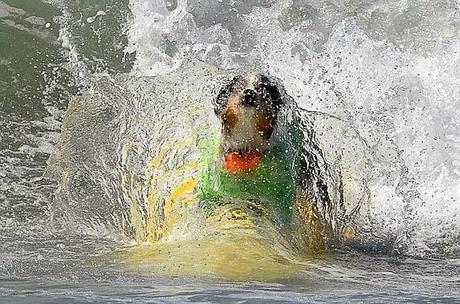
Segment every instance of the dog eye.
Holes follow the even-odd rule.
[[[272,85],[268,85],[260,88],[260,93],[259,93],[262,98],[268,101],[272,104],[276,106],[279,106],[283,104],[282,98],[280,93],[277,87]]]
[[[257,94],[254,90],[250,89],[247,89],[243,91],[242,98],[242,104],[245,105],[249,106],[253,106],[256,104]]]
[[[263,99],[266,99],[267,97],[267,92],[265,88],[266,87],[261,86],[263,87],[259,87],[257,90],[257,94]]]

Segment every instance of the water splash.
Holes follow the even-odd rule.
[[[162,260],[161,265],[151,264],[152,269],[176,265],[195,265],[191,261],[181,260],[198,250],[197,243],[209,249],[213,246],[234,251],[205,256],[201,262],[218,271],[225,270],[225,256],[236,250],[242,252],[234,262],[235,269],[246,269],[243,276],[251,276],[255,266],[249,263],[257,256],[265,256],[261,261],[269,261],[265,268],[284,269],[288,272],[299,266],[299,257],[315,253],[324,245],[317,245],[313,234],[304,235],[302,231],[284,229],[258,209],[245,202],[241,204],[235,201],[210,210],[201,203],[199,193],[199,176],[202,166],[200,143],[219,135],[220,125],[213,112],[212,101],[224,82],[232,78],[239,71],[221,71],[212,66],[193,61],[174,73],[156,78],[123,76],[117,78],[104,78],[97,82],[90,91],[72,102],[64,120],[60,143],[56,147],[48,172],[61,181],[52,209],[56,222],[69,230],[91,235],[112,234],[133,238],[139,243],[149,242],[153,248],[139,248],[128,252],[128,259],[133,259],[139,263],[139,256],[145,256],[157,251],[169,252],[178,246],[184,251],[187,247],[190,251],[174,256],[162,254],[152,256],[153,260]],[[329,189],[334,196],[333,205],[320,211],[329,214],[327,219],[338,233],[345,227],[351,227],[355,216],[353,211],[345,211],[346,217],[342,216],[343,209],[334,211],[343,199],[337,185],[331,184]],[[252,239],[254,251],[244,253],[243,249]],[[288,275],[282,271],[272,274],[276,277]],[[346,193],[347,202],[352,202],[355,198]],[[325,175],[330,168],[320,168]],[[331,174],[328,182],[334,181]],[[336,171],[336,178],[342,178]],[[178,269],[168,269],[173,273]],[[283,267],[287,263],[292,266]]]
[[[456,240],[460,230],[455,220],[458,210],[458,128],[454,118],[459,111],[455,96],[459,95],[458,87],[459,46],[455,26],[457,18],[450,8],[436,11],[429,21],[416,20],[411,36],[396,25],[423,6],[409,5],[406,13],[397,14],[380,32],[369,16],[378,14],[382,19],[403,8],[384,3],[356,5],[353,9],[336,7],[328,4],[275,1],[270,2],[256,1],[236,7],[222,3],[206,4],[218,11],[227,5],[230,13],[207,18],[200,5],[184,2],[150,4],[142,1],[130,1],[133,17],[129,25],[129,45],[126,52],[137,53],[132,73],[136,75],[158,75],[176,71],[189,58],[198,58],[221,67],[243,69],[252,68],[278,76],[299,105],[309,111],[305,115],[324,156],[328,182],[334,185],[344,184],[331,197],[344,202],[346,211],[334,215],[334,222],[347,222],[351,218],[357,218],[352,227],[362,235],[357,245],[373,248],[377,244],[382,244],[383,248],[416,255],[433,254],[457,254]],[[116,163],[136,172],[123,175],[124,190],[116,190],[110,179],[105,181],[117,195],[119,202],[133,200],[131,214],[137,214],[138,224],[130,226],[127,213],[123,211],[122,224],[115,220],[112,226],[134,231],[139,239],[155,235],[153,222],[147,214],[159,211],[143,206],[139,201],[148,200],[142,176],[152,176],[153,167],[146,171],[146,158],[131,155],[132,160],[117,159]],[[123,127],[136,141],[112,145],[113,153],[127,156],[133,150],[154,151],[146,142],[165,143],[165,138],[148,139],[158,131],[145,134],[146,128],[128,113],[144,113],[145,109],[137,104],[132,110],[122,110],[119,105],[114,105],[107,115],[118,121],[115,125],[118,129],[126,118],[132,125]],[[136,100],[144,100],[155,91],[133,83],[137,91],[129,90]],[[123,98],[125,93],[115,94],[104,89],[111,98]],[[422,33],[425,27],[444,30]],[[107,88],[118,87],[116,78]],[[113,81],[105,78],[96,87]],[[105,216],[112,218],[110,213],[102,212],[100,220]],[[197,83],[215,82],[196,78]],[[173,119],[178,127],[184,122]],[[159,112],[146,111],[153,117]],[[153,189],[158,181],[151,180]],[[108,170],[112,165],[100,165]],[[103,177],[93,177],[94,183]]]
[[[10,43],[1,45],[0,72],[0,135],[0,270],[5,301],[14,302],[20,296],[44,301],[90,300],[106,301],[167,299],[172,301],[199,300],[231,301],[258,300],[341,301],[361,299],[372,301],[436,300],[456,301],[458,281],[459,230],[458,221],[458,165],[459,11],[458,1],[349,1],[345,3],[295,0],[235,2],[198,1],[96,1],[87,2],[52,0],[42,1],[0,1],[0,26]],[[158,142],[151,140],[152,122],[170,120],[181,126],[183,112],[168,108],[173,115],[156,115],[153,94],[184,80],[168,78],[153,90],[156,80],[142,76],[175,73],[193,57],[223,68],[235,68],[235,74],[245,70],[257,70],[281,78],[290,95],[307,111],[302,114],[322,154],[320,166],[330,187],[330,197],[345,204],[333,214],[338,226],[352,222],[356,235],[350,247],[308,262],[309,257],[301,257],[269,221],[251,225],[258,216],[237,206],[218,211],[209,224],[201,220],[207,217],[184,209],[191,219],[168,231],[175,218],[153,222],[156,203],[148,203],[148,194],[160,184],[158,193],[173,202],[174,209],[183,198],[193,200],[193,179],[181,179],[195,175],[194,166],[174,172],[174,159],[194,162],[183,154],[194,149],[178,149],[176,158],[163,158],[160,168],[150,161],[161,152]],[[70,97],[76,98],[68,112],[60,145],[48,170],[61,184],[54,204],[50,203],[57,184],[41,176],[61,128],[62,116]],[[214,284],[220,272],[235,280],[259,280],[284,279],[281,284]],[[221,80],[199,74],[188,84],[200,97],[200,85],[221,86]],[[360,254],[356,249],[434,256],[441,259],[415,259],[401,255]],[[191,266],[197,265],[211,277],[211,282],[198,283],[194,277],[183,279],[183,273],[203,274]],[[57,225],[67,227],[69,231],[53,229],[48,216],[48,203]],[[176,138],[170,144],[194,147],[194,142]],[[157,232],[163,235],[161,241],[139,244],[132,241],[154,239]],[[81,84],[90,91],[79,97],[78,90]],[[201,120],[200,109],[191,108],[194,117]],[[161,189],[163,174],[172,182]],[[180,275],[167,281],[157,276]],[[132,225],[136,211],[139,225]],[[93,19],[100,10],[107,14]]]
[[[369,238],[397,251],[417,255],[457,255],[459,247],[455,244],[460,230],[456,219],[459,213],[458,203],[459,155],[457,116],[460,110],[457,100],[459,95],[459,25],[458,2],[438,1],[429,4],[418,2],[353,2],[343,5],[327,2],[305,1],[254,1],[242,3],[229,3],[209,1],[194,3],[187,1],[147,3],[143,1],[130,1],[130,7],[133,13],[129,34],[130,51],[136,51],[135,74],[154,75],[174,70],[188,58],[197,58],[224,68],[255,69],[275,75],[283,81],[289,94],[305,109],[332,115],[342,121],[350,132],[355,134],[368,150],[366,158],[372,159],[356,168],[367,167],[370,171],[364,182],[361,177],[355,178],[357,184],[362,182],[370,202],[367,212]],[[329,147],[322,147],[327,152],[336,153]]]

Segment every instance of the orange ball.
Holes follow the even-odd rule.
[[[223,167],[225,171],[232,173],[236,173],[256,168],[260,164],[262,156],[263,156],[261,152],[257,151],[252,151],[243,154],[239,152],[231,152],[225,153],[224,158],[224,162]]]

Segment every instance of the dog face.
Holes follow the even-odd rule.
[[[238,152],[244,154],[253,151],[262,151],[267,148],[270,138],[277,123],[278,113],[284,103],[281,95],[280,88],[271,80],[267,76],[256,74],[244,74],[236,77],[226,86],[222,89],[215,100],[215,112],[222,122],[221,147],[224,153]]]

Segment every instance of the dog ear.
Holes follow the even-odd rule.
[[[241,76],[235,76],[230,82],[230,83],[225,86],[221,89],[219,93],[213,101],[214,111],[217,116],[219,116],[224,108],[228,100],[228,98],[231,92],[235,85],[240,79]]]
[[[268,86],[267,90],[275,107],[281,107],[284,103],[283,99],[281,98],[281,94],[277,86],[275,85],[270,85],[272,86]]]
[[[264,89],[265,93],[269,96],[272,103],[276,108],[280,108],[284,103],[279,87],[280,86],[276,84],[267,77],[268,76],[262,75],[260,77],[260,86]]]
[[[217,116],[219,116],[225,106],[226,103],[229,95],[229,85],[228,85],[223,88],[222,88],[217,96],[213,101],[214,111]]]

